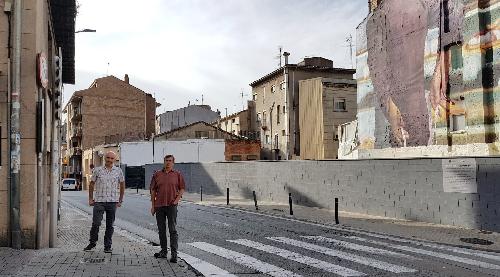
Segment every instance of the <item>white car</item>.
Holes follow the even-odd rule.
[[[66,178],[62,180],[62,183],[61,190],[78,190],[78,183],[76,179],[72,178]]]

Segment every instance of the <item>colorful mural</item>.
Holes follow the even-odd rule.
[[[498,114],[496,110],[500,108],[499,86],[500,40],[500,0],[384,0],[359,26],[357,32],[358,125],[358,132],[360,143],[360,149],[378,149],[392,147],[401,147],[498,142]]]

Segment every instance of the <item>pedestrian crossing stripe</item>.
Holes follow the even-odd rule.
[[[203,242],[194,242],[187,244],[202,250],[219,256],[233,261],[239,264],[263,273],[271,276],[278,277],[301,277],[301,275],[292,272],[270,264],[266,263],[247,255],[243,254],[211,244]]]
[[[477,266],[482,268],[500,270],[500,266],[467,258],[460,257],[447,254],[407,246],[398,245],[394,245],[389,243],[381,242],[353,236],[348,236],[347,239],[350,239],[364,242],[378,245],[400,250],[414,253],[448,260],[470,265]],[[335,241],[336,240],[325,237],[317,236],[307,237],[321,242]]]
[[[238,277],[235,275],[231,274],[225,270],[218,267],[207,262],[197,258],[184,253],[179,253],[178,256],[180,258],[194,268],[204,276],[215,277]]]
[[[404,273],[417,272],[417,270],[377,260],[372,258],[364,257],[357,255],[313,244],[296,240],[283,237],[268,237],[267,239],[283,243],[313,251],[327,255],[340,258],[346,260],[365,265],[380,269],[386,271],[397,273]]]
[[[300,263],[326,271],[337,274],[341,276],[363,276],[367,275],[361,272],[330,263],[307,256],[294,252],[276,247],[245,239],[239,239],[237,240],[228,240],[228,241],[266,252],[267,253],[274,254],[293,261]]]

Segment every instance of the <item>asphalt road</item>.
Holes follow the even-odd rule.
[[[432,243],[425,243],[397,238],[392,236],[333,226],[327,226],[267,215],[225,208],[205,206],[187,202],[181,202],[178,211],[178,224],[180,257],[207,276],[358,276],[500,276],[500,254],[476,251]],[[153,242],[158,243],[155,218],[150,215],[150,202],[146,196],[127,194],[123,206],[117,210],[116,225]],[[88,205],[86,192],[62,192],[62,200],[89,213],[93,210]]]

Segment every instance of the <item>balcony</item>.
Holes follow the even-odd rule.
[[[77,147],[73,147],[75,148],[71,148],[70,151],[70,156],[81,156],[83,152],[81,148]]]
[[[79,108],[75,108],[77,109],[74,109],[71,117],[71,121],[75,122],[76,121],[81,121],[82,117],[81,110]]]
[[[77,127],[73,129],[72,132],[72,138],[77,138],[82,136],[82,129],[81,127]]]

